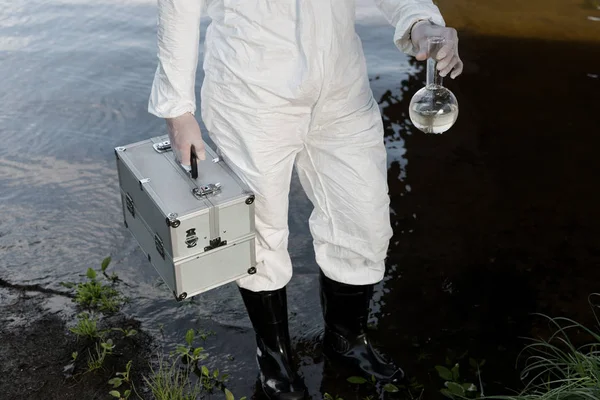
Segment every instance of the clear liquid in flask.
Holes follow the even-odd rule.
[[[442,78],[437,70],[437,63],[435,59],[437,53],[443,46],[445,42],[443,38],[436,37],[428,39],[429,51],[429,57],[427,61],[427,84],[413,95],[409,107],[409,116],[414,126],[421,131],[425,133],[438,134],[444,133],[452,127],[458,118],[458,103],[453,93],[442,85]]]
[[[432,98],[431,100],[422,102],[415,102],[409,109],[409,116],[416,128],[425,133],[440,134],[446,132],[453,126],[457,119],[458,115],[458,105],[450,101],[438,101]],[[438,99],[446,95],[437,94],[433,96]]]

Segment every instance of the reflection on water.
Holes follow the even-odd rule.
[[[490,383],[501,375],[504,382],[514,381],[513,364],[521,344],[517,337],[533,333],[529,312],[539,310],[586,318],[586,297],[598,280],[600,261],[594,238],[599,237],[598,193],[595,189],[597,136],[588,128],[598,90],[598,53],[587,45],[526,42],[462,35],[461,43],[466,73],[456,81],[445,81],[461,103],[461,115],[452,130],[437,138],[421,134],[410,125],[407,112],[410,96],[424,85],[423,65],[400,54],[391,42],[393,31],[369,0],[358,3],[358,30],[365,47],[373,90],[383,112],[388,160],[393,232],[386,279],[377,288],[371,322],[378,324],[377,339],[427,387],[434,399],[440,382],[429,375],[431,367],[444,361],[447,349],[470,350],[478,357],[495,359],[486,367]],[[41,284],[58,290],[60,281],[73,281],[109,254],[113,260],[111,267],[126,283],[132,301],[127,310],[143,322],[144,328],[169,344],[182,342],[184,331],[195,326],[218,333],[207,345],[211,364],[232,375],[232,392],[251,394],[255,384],[254,339],[237,289],[231,284],[182,303],[175,302],[122,224],[113,147],[164,134],[163,122],[147,113],[147,101],[155,66],[155,1],[120,2],[0,0],[0,141],[0,277],[12,282]],[[309,203],[295,177],[290,196],[290,249],[296,272],[289,288],[290,325],[302,370],[314,399],[324,390],[354,399],[343,374],[327,369],[321,357],[319,339],[322,327],[318,298],[317,273],[308,227]],[[562,101],[573,93],[579,94],[571,104]],[[47,305],[51,311],[61,308],[58,303]],[[493,111],[499,108],[506,111],[499,117]],[[560,64],[556,59],[579,61]],[[530,49],[542,51],[535,58]],[[499,345],[489,347],[490,337]]]

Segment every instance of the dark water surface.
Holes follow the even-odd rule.
[[[466,65],[463,77],[446,83],[459,99],[460,113],[456,126],[444,136],[425,136],[407,122],[409,97],[424,84],[422,65],[400,54],[391,42],[393,31],[370,1],[359,1],[358,31],[363,40],[374,91],[384,115],[389,161],[389,178],[395,234],[390,247],[388,277],[378,286],[372,321],[377,327],[376,339],[427,389],[424,398],[434,398],[442,383],[431,369],[445,362],[448,350],[486,360],[482,378],[492,389],[518,384],[513,362],[525,342],[518,337],[546,332],[530,312],[570,317],[592,324],[587,295],[600,291],[600,243],[599,137],[600,43],[573,43],[485,37],[466,32],[461,37],[461,53]],[[175,302],[122,224],[113,147],[164,134],[164,123],[145,111],[155,66],[155,1],[143,0],[129,2],[76,0],[68,1],[0,0],[0,260],[0,277],[10,282],[60,289],[59,282],[74,280],[90,266],[95,267],[109,254],[113,259],[112,269],[129,285],[127,294],[134,301],[125,309],[143,322],[144,328],[170,344],[182,342],[186,329],[203,327],[218,334],[207,343],[211,365],[231,374],[230,388],[235,394],[252,396],[255,381],[254,340],[240,297],[233,283],[180,304]],[[347,400],[356,397],[343,372],[324,371],[319,342],[322,324],[318,299],[317,271],[306,221],[312,208],[295,179],[290,197],[291,251],[296,273],[289,287],[290,329],[313,398],[322,398],[322,392],[339,393]]]

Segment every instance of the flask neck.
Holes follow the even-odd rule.
[[[442,48],[445,42],[444,38],[440,37],[432,37],[428,39],[428,48],[427,71],[427,79],[426,83],[427,87],[438,87],[443,86],[443,80],[437,69],[437,55],[438,51]]]
[[[427,61],[427,75],[426,86],[430,88],[443,86],[443,79],[438,70],[437,69],[437,61],[431,57]]]

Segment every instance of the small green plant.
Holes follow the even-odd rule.
[[[119,399],[120,400],[124,400],[129,399],[129,398],[131,394],[131,390],[130,389],[126,389],[122,395],[119,390],[111,390],[109,393],[110,395]]]
[[[132,362],[131,360],[126,364],[126,368],[125,372],[117,372],[115,377],[107,382],[114,388],[108,393],[112,396],[121,400],[126,400],[131,396],[132,390],[135,391],[135,387],[134,387],[130,377],[131,371]],[[129,385],[129,389],[125,389],[122,394],[119,388],[124,384]]]
[[[203,347],[194,347],[193,344],[195,337],[195,331],[192,329],[190,329],[186,332],[185,339],[187,346],[183,345],[178,345],[176,348],[175,353],[179,355],[184,363],[196,364],[199,361],[204,360],[207,356],[203,353],[204,349]]]
[[[83,373],[93,372],[103,367],[107,356],[112,355],[115,348],[114,337],[110,332],[121,332],[125,338],[131,338],[139,333],[134,329],[126,329],[118,327],[109,327],[103,330],[99,329],[100,324],[99,315],[112,314],[120,309],[125,299],[115,286],[120,280],[115,273],[107,275],[107,269],[111,261],[111,257],[107,257],[102,260],[99,270],[88,268],[85,275],[86,281],[81,283],[61,282],[63,286],[73,289],[75,293],[74,300],[79,307],[86,310],[77,314],[77,324],[69,330],[81,338],[91,339],[92,343],[86,344],[87,358],[81,362],[85,366]],[[69,364],[64,367],[65,374],[72,377],[79,374],[74,374],[79,357],[77,353],[73,353],[73,358]],[[118,394],[123,398],[128,398],[128,394],[124,392]],[[106,339],[110,336],[114,339]]]
[[[333,396],[328,393],[325,393],[324,396],[324,400],[345,400],[337,395]]]
[[[187,346],[180,345],[176,347],[176,352],[181,358],[182,362],[192,365],[192,370],[199,379],[204,390],[209,393],[213,393],[215,388],[224,391],[227,395],[225,383],[228,378],[228,374],[220,374],[219,370],[210,371],[207,366],[203,365],[199,367],[197,363],[204,360],[208,357],[204,352],[204,347],[194,347],[193,342],[195,341],[197,332],[191,329],[186,332],[185,339]],[[199,339],[205,342],[209,334],[200,331]]]
[[[88,372],[92,372],[103,367],[105,359],[107,355],[111,355],[115,347],[111,339],[106,340],[108,341],[101,341],[100,343],[96,343],[95,348],[95,353],[93,354],[88,350],[89,356],[87,366],[88,364]]]
[[[470,399],[475,398],[480,398],[480,394],[478,393],[478,389],[476,385],[472,383],[463,381],[460,376],[460,367],[459,363],[455,363],[453,367],[450,369],[443,366],[435,366],[439,376],[445,381],[444,384],[445,387],[439,391],[446,397],[451,399],[464,398]],[[485,360],[479,364],[472,358],[470,362],[474,363],[480,367],[485,363]]]
[[[199,339],[203,341],[201,342],[206,342],[207,339],[211,336],[213,336],[217,334],[213,331],[206,331],[202,329],[198,329],[196,332],[196,335],[197,333]]]
[[[121,332],[124,336],[125,337],[132,337],[138,334],[137,330],[133,329],[126,329],[115,327],[111,330]]]
[[[216,388],[224,393],[226,400],[235,400],[234,396],[225,384],[228,378],[228,374],[223,374],[217,369],[210,371],[206,365],[199,366],[199,363],[207,358],[203,347],[193,345],[196,339],[205,341],[211,333],[190,329],[186,332],[184,345],[177,345],[174,351],[170,353],[168,361],[164,356],[159,361],[158,371],[153,369],[150,377],[145,380],[157,400],[182,400],[195,399],[202,394],[212,394]],[[243,396],[240,400],[246,400]]]
[[[118,281],[118,277],[113,273],[112,277],[106,274],[106,270],[110,264],[111,258],[107,257],[102,261],[100,271],[106,280],[110,281],[111,284],[102,283],[98,278],[98,274],[96,270],[89,268],[86,273],[87,281],[81,283],[75,284],[71,282],[61,282],[62,285],[68,288],[75,288],[75,297],[74,301],[79,305],[84,308],[92,310],[97,310],[104,313],[112,313],[117,312],[125,300],[117,290],[113,287],[114,283]]]
[[[78,321],[76,326],[68,329],[79,337],[89,338],[89,339],[93,340],[101,337],[101,334],[98,330],[97,325],[98,319],[94,315],[90,320],[90,314],[86,313],[81,313],[77,315]]]
[[[225,386],[225,382],[229,379],[227,374],[220,374],[218,368],[211,372],[205,365],[200,367],[200,380],[205,391],[209,393],[213,393],[214,389],[217,388],[223,391],[227,394],[228,390]],[[198,376],[198,371],[196,368],[195,372]]]
[[[202,393],[203,389],[200,382],[192,382],[190,379],[191,367],[188,363],[182,369],[179,365],[179,357],[176,357],[169,362],[162,357],[159,361],[159,367],[156,371],[152,366],[150,377],[143,377],[146,383],[150,389],[155,400],[196,400]]]

